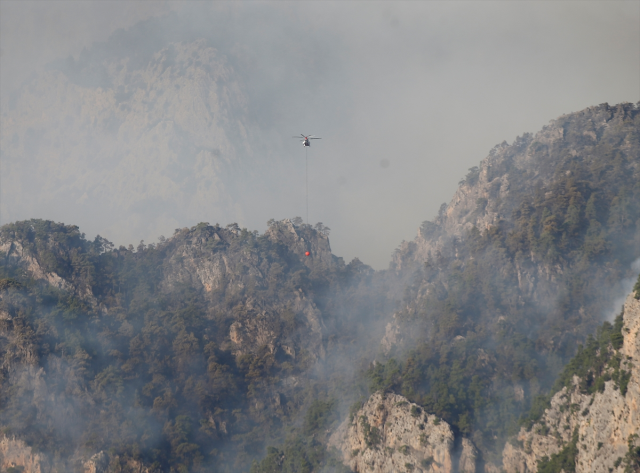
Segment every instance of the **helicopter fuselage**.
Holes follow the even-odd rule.
[[[291,138],[299,139],[302,138],[301,142],[304,148],[305,147],[310,147],[310,140],[315,139],[321,139],[320,137],[316,137],[313,135],[308,135],[306,136],[302,134],[299,136],[295,136]]]

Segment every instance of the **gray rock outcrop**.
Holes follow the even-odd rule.
[[[449,424],[435,416],[425,412],[419,406],[396,394],[377,392],[372,395],[362,407],[350,418],[345,420],[331,437],[328,443],[342,452],[345,463],[358,473],[423,472],[438,472],[449,473],[455,471],[467,473],[475,473],[476,469],[477,450],[470,440],[462,439],[460,452],[456,452],[454,434]]]
[[[11,467],[20,467],[24,468],[23,473],[48,473],[48,469],[46,459],[41,455],[32,451],[32,448],[26,445],[24,441],[10,437],[4,436],[0,438],[0,471],[4,471]]]
[[[108,464],[109,464],[108,456],[102,450],[94,455],[88,460],[84,464],[84,473],[107,473]]]
[[[258,249],[236,248],[242,232],[236,225],[230,225],[225,228],[214,227],[201,224],[191,229],[183,229],[172,238],[175,247],[170,252],[164,268],[163,288],[168,291],[183,284],[201,287],[209,300],[212,311],[220,294],[230,295],[243,294],[243,303],[234,310],[234,319],[229,328],[229,338],[233,352],[237,355],[249,353],[266,347],[273,354],[279,350],[294,359],[301,354],[313,360],[324,357],[324,348],[322,342],[323,324],[322,315],[312,299],[297,288],[278,289],[278,295],[267,302],[254,298],[247,294],[247,289],[251,287],[263,290],[277,285],[285,269],[281,263],[273,263],[261,256]],[[316,265],[325,268],[335,265],[328,238],[307,226],[296,226],[288,219],[271,224],[264,236],[273,242],[284,247],[288,256],[295,264],[313,269]],[[297,330],[283,330],[283,322],[297,326]]]

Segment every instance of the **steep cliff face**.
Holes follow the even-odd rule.
[[[195,284],[202,287],[206,293],[214,293],[222,290],[239,291],[250,285],[263,288],[268,286],[272,262],[265,259],[257,246],[240,248],[237,243],[245,240],[256,233],[250,234],[233,224],[223,228],[218,226],[212,227],[205,224],[198,224],[196,232],[187,228],[177,232],[173,239],[178,243],[170,254],[168,264],[165,269],[165,286],[170,289],[177,284]],[[331,254],[328,237],[306,225],[294,225],[290,219],[276,222],[272,221],[264,236],[268,240],[286,252],[280,254],[287,263],[313,270],[336,270],[338,259]]]
[[[311,230],[310,226],[296,226],[290,219],[286,219],[280,222],[273,222],[265,234],[270,240],[284,245],[293,253],[298,256],[307,267],[319,270],[336,269],[337,258],[331,253],[329,239],[322,226],[319,227],[317,232]]]
[[[45,282],[59,289],[68,290],[72,288],[71,284],[62,278],[57,273],[45,271],[36,259],[24,248],[20,242],[10,241],[0,241],[0,251],[4,253],[6,257],[13,260],[12,264],[20,266],[31,275],[34,279]]]
[[[0,438],[0,470],[5,471],[12,467],[23,468],[23,473],[49,473],[49,468],[46,459],[41,455],[32,451],[32,448],[26,445],[23,441],[5,436]]]
[[[607,293],[622,290],[609,275],[612,269],[599,270],[603,258],[617,257],[615,271],[626,277],[630,277],[630,265],[640,254],[639,210],[636,197],[640,178],[640,111],[637,104],[624,103],[612,107],[605,104],[558,118],[534,135],[525,133],[511,144],[498,144],[477,167],[472,168],[449,203],[443,206],[434,221],[424,221],[415,240],[402,243],[394,255],[391,267],[411,290],[404,316],[417,311],[420,304],[431,297],[443,300],[452,292],[450,276],[455,271],[480,263],[489,243],[496,250],[489,260],[495,261],[492,277],[513,291],[513,305],[529,304],[549,313],[563,303],[564,281],[571,278],[578,254],[583,256],[581,263],[593,266],[593,296],[590,303],[577,308],[580,319],[588,324],[586,333],[592,333],[597,314],[610,309]],[[400,313],[388,327],[383,346],[386,352],[412,338],[410,331],[403,330]],[[494,326],[501,315],[494,311],[495,316],[482,322]]]
[[[471,441],[463,438],[458,448],[454,448],[454,435],[449,424],[437,417],[424,412],[422,408],[399,395],[389,393],[377,392],[370,397],[364,405],[340,426],[332,436],[329,443],[342,451],[345,463],[357,472],[383,473],[408,471],[423,472],[454,472],[475,473],[477,452]]]
[[[560,464],[560,458],[573,464],[577,473],[602,473],[630,471],[637,471],[640,424],[640,301],[631,294],[624,305],[623,345],[618,351],[622,358],[620,369],[631,373],[627,384],[621,387],[613,380],[606,381],[601,392],[586,394],[581,392],[580,385],[586,381],[574,376],[573,386],[564,388],[551,398],[551,406],[529,431],[521,429],[516,439],[506,445],[503,454],[503,466],[508,473],[537,472],[539,464],[546,456],[546,461],[554,460]]]
[[[513,260],[507,265],[501,264],[497,270],[516,285],[518,299],[546,309],[553,307],[562,291],[560,283],[570,271],[570,257],[563,252],[585,242],[588,258],[612,254],[618,250],[625,261],[623,270],[628,272],[629,264],[640,255],[640,238],[633,233],[637,226],[638,212],[634,197],[640,177],[640,112],[638,104],[624,103],[613,106],[604,104],[558,118],[535,134],[526,133],[511,144],[505,142],[493,148],[479,166],[471,168],[449,203],[443,204],[437,218],[422,223],[415,240],[402,243],[394,255],[391,267],[410,284],[415,284],[415,299],[423,299],[434,293],[441,298],[447,295],[446,268],[454,261],[469,258],[469,246],[478,245],[477,237],[484,234],[494,241],[502,234],[510,237],[502,239],[503,257]],[[612,232],[607,236],[607,227],[615,225],[630,233],[620,238]],[[624,216],[614,214],[617,206],[630,204],[635,209]],[[411,280],[416,273],[421,276],[430,273],[426,281]],[[389,329],[392,334],[397,328],[396,324]],[[607,211],[606,201],[612,208]],[[591,237],[602,237],[597,241]]]

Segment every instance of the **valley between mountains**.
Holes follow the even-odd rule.
[[[387,270],[377,272],[358,259],[347,262],[332,253],[327,226],[312,226],[296,218],[270,221],[264,234],[232,224],[203,222],[152,243],[116,247],[101,235],[90,240],[77,226],[38,219],[14,222],[0,227],[0,468],[11,473],[92,472],[510,472],[631,472],[640,470],[640,345],[640,104],[599,105],[555,119],[539,131],[498,145],[462,179],[454,196],[433,219],[422,222],[414,240],[400,243]],[[241,107],[241,98],[228,83],[228,107]],[[188,46],[172,51],[176,62],[191,60]],[[230,133],[234,123],[215,128]],[[213,151],[200,142],[202,156]]]

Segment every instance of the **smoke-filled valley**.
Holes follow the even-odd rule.
[[[602,105],[558,118],[539,132],[496,146],[478,166],[471,169],[454,196],[434,220],[424,222],[415,240],[400,245],[388,270],[375,271],[357,259],[347,263],[330,252],[328,227],[307,225],[300,219],[271,220],[263,234],[233,225],[201,223],[152,244],[116,248],[102,236],[88,241],[78,227],[40,219],[3,225],[0,234],[2,257],[0,348],[2,357],[0,415],[4,438],[0,451],[4,467],[43,471],[397,471],[397,460],[410,471],[500,471],[506,441],[528,422],[533,400],[544,399],[567,362],[611,313],[611,304],[630,290],[619,281],[636,279],[640,254],[640,109],[634,104]],[[415,425],[415,437],[393,445],[389,418]],[[372,395],[398,396],[368,413],[365,401]],[[637,391],[634,377],[625,392]],[[633,463],[618,462],[619,471]]]
[[[636,6],[572,6],[463,2],[368,3],[369,13],[350,3],[158,2],[159,15],[150,1],[127,10],[143,18],[72,55],[48,63],[12,89],[2,88],[0,147],[0,473],[229,473],[634,472],[640,469],[640,111],[633,65]],[[2,80],[23,46],[11,38],[7,12],[17,18],[22,6],[2,2]],[[316,133],[323,139],[304,149],[291,135]]]

